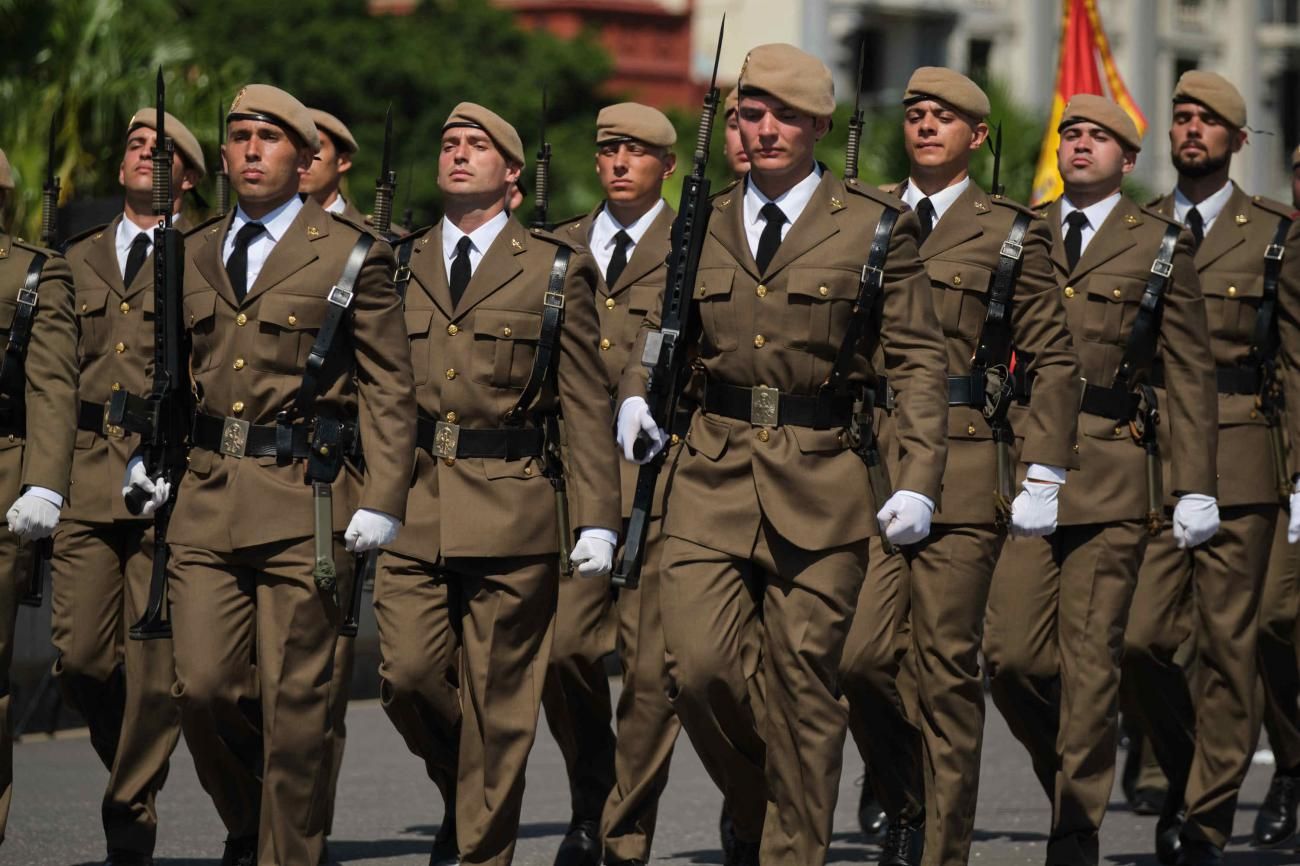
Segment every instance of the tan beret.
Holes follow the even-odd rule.
[[[1236,87],[1224,77],[1212,72],[1194,69],[1183,73],[1178,80],[1173,96],[1173,103],[1189,101],[1203,105],[1230,125],[1239,129],[1246,127],[1247,115],[1245,101]]]
[[[724,119],[728,118],[731,114],[737,111],[739,94],[739,86],[731,89],[725,99],[723,115]]]
[[[0,149],[0,189],[7,190],[14,190],[14,183],[10,166],[4,151]]]
[[[671,147],[676,141],[676,131],[670,120],[660,111],[647,105],[631,102],[625,102],[605,107],[598,113],[596,144],[626,140],[635,140],[652,146]]]
[[[266,84],[249,84],[238,92],[230,107],[226,120],[255,120],[275,124],[295,134],[315,153],[320,149],[319,135],[309,110],[296,98],[284,90]]]
[[[1071,98],[1064,111],[1058,128],[1059,132],[1074,124],[1082,122],[1092,122],[1107,129],[1125,144],[1136,152],[1141,150],[1141,138],[1134,122],[1124,110],[1114,101],[1098,95],[1090,94],[1077,94]]]
[[[907,84],[903,99],[905,105],[925,99],[934,99],[944,103],[956,110],[981,121],[987,118],[991,111],[990,101],[984,90],[968,77],[948,68],[928,66],[916,69]]]
[[[169,112],[165,112],[165,135],[172,140],[188,166],[203,175],[207,172],[203,152],[195,136],[178,120]],[[137,128],[144,127],[157,131],[156,121],[157,117],[156,109],[152,107],[145,107],[136,111],[128,124],[127,136]]]
[[[780,100],[790,107],[816,117],[830,117],[835,109],[834,87],[831,72],[822,61],[792,45],[781,43],[772,43],[756,47],[748,53],[742,66],[738,86],[741,96],[752,90],[762,91]]]
[[[359,149],[356,140],[347,127],[339,118],[327,112],[317,109],[308,109],[311,117],[318,131],[326,133],[331,137],[338,151],[350,154],[356,153]]]
[[[526,162],[521,138],[515,128],[494,112],[480,105],[470,102],[462,102],[456,106],[443,125],[443,131],[453,127],[472,127],[481,129],[486,132],[502,154],[509,160],[522,166]]]

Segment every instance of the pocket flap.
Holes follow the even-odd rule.
[[[1202,291],[1205,296],[1228,298],[1260,298],[1263,293],[1263,276],[1243,273],[1233,274],[1208,273],[1202,280]]]
[[[190,326],[214,316],[215,312],[216,291],[204,291],[185,295],[183,301],[186,318]]]
[[[485,458],[481,460],[486,477],[490,480],[510,478],[527,479],[543,478],[542,465],[540,459],[533,457],[511,460],[495,458]]]
[[[77,293],[77,308],[79,315],[97,315],[102,313],[106,306],[109,289],[88,289]]]
[[[790,426],[785,428],[794,438],[801,453],[809,454],[814,453],[837,452],[845,449],[842,428],[834,428],[823,430],[800,427]]]
[[[807,267],[791,267],[787,270],[789,275],[786,285],[786,292],[790,295],[797,295],[820,300],[856,300],[860,281],[860,270],[845,268]]]
[[[715,419],[697,412],[687,434],[686,443],[693,452],[698,453],[710,460],[717,460],[725,451],[731,429],[725,421]]]
[[[987,293],[991,284],[992,272],[963,262],[939,259],[932,259],[926,262],[926,271],[932,281],[955,290]]]
[[[728,268],[701,268],[698,273],[696,281],[696,299],[705,299],[730,295],[735,275],[735,270]]]
[[[524,340],[536,341],[540,337],[541,323],[541,315],[534,312],[480,308],[474,312],[474,335],[501,339]]]
[[[310,296],[269,293],[263,296],[257,306],[256,316],[260,324],[269,325],[285,330],[318,330],[323,323],[329,304],[324,299]]]
[[[433,315],[433,309],[413,309],[407,308],[404,314],[407,332],[408,336],[428,333],[430,328]]]
[[[1118,303],[1139,303],[1145,290],[1146,280],[1138,280],[1125,276],[1102,274],[1095,274],[1088,281],[1087,294],[1092,297]]]
[[[661,308],[663,287],[651,284],[635,284],[629,288],[629,309],[642,313]]]

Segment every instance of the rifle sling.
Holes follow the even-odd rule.
[[[1001,246],[998,264],[993,277],[985,319],[975,353],[972,374],[982,376],[984,371],[993,366],[1010,366],[1013,344],[1011,332],[1012,302],[1023,259],[1023,242],[1031,221],[1029,213],[1017,213],[1006,239]]]
[[[25,383],[23,373],[25,354],[30,341],[33,322],[37,309],[39,297],[38,289],[44,265],[48,257],[42,253],[35,253],[26,274],[23,286],[17,294],[17,306],[0,366],[0,391],[20,406],[24,398]]]
[[[394,275],[394,285],[398,295],[404,304],[411,276],[409,264],[413,253],[414,241],[412,237],[397,247],[398,266]]]
[[[1292,224],[1292,217],[1280,218],[1271,244],[1265,249],[1262,294],[1256,318],[1247,360],[1243,366],[1262,367],[1273,363],[1278,347],[1277,322],[1277,299],[1284,254],[1286,237]],[[1261,382],[1267,377],[1261,377]]]
[[[565,285],[571,254],[570,248],[561,246],[557,251],[551,268],[548,285],[543,300],[543,317],[534,362],[525,386],[514,407],[505,415],[504,422],[510,426],[523,425],[529,408],[554,370],[565,301]]]

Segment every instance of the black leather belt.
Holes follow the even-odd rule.
[[[223,418],[200,413],[196,415],[192,432],[192,443],[194,447],[234,457],[262,457],[278,455],[277,440],[280,433],[280,425],[255,425],[230,417]],[[311,444],[311,430],[309,424],[293,424],[289,430],[289,457],[295,460],[308,458]],[[356,445],[356,426],[344,425],[343,446],[346,453],[353,453]]]
[[[1238,395],[1255,395],[1260,393],[1261,385],[1260,371],[1258,367],[1250,366],[1237,366],[1233,367],[1216,367],[1216,391],[1221,394]],[[1156,387],[1165,387],[1165,372],[1163,364],[1154,364],[1150,374],[1150,384]]]
[[[1141,397],[1135,392],[1108,387],[1103,387],[1086,384],[1080,408],[1081,412],[1122,422],[1128,422],[1136,417]]]
[[[416,445],[436,457],[448,458],[497,458],[511,460],[542,456],[544,447],[544,431],[539,428],[503,428],[471,429],[455,424],[419,417],[417,421]]]
[[[852,417],[853,401],[851,397],[836,397],[825,401],[814,396],[785,394],[776,389],[762,386],[740,387],[710,380],[706,385],[703,406],[705,412],[751,423],[760,426],[844,427],[848,425]]]
[[[971,375],[965,376],[948,376],[948,406],[969,406],[983,410],[986,400],[986,389],[984,377]]]
[[[125,438],[128,434],[123,428],[107,424],[107,404],[93,403],[84,400],[79,403],[77,429],[90,431],[109,438]]]

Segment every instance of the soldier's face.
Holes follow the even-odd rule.
[[[988,134],[988,127],[936,100],[921,100],[906,107],[903,126],[906,150],[913,166],[924,168],[937,168],[957,163],[968,165],[970,155],[982,146]]]
[[[1246,139],[1246,131],[1233,128],[1212,112],[1197,103],[1175,103],[1169,135],[1173,165],[1181,174],[1197,178],[1217,172],[1228,164],[1232,155],[1240,150]]]
[[[119,170],[119,181],[128,194],[152,195],[153,166],[151,158],[156,139],[156,131],[147,127],[139,127],[129,133],[125,152]],[[186,168],[178,150],[173,155],[172,171],[173,187],[172,197],[176,198],[196,185],[198,178],[197,172]]]
[[[1062,131],[1058,151],[1058,167],[1068,193],[1071,187],[1082,191],[1118,190],[1124,176],[1132,170],[1136,162],[1136,152],[1128,148],[1108,129],[1092,123],[1081,122],[1073,124]]]
[[[601,145],[596,153],[596,171],[608,200],[628,204],[658,199],[661,194],[662,182],[675,171],[676,157],[670,150],[634,141],[625,141]]]
[[[750,167],[749,160],[740,137],[738,111],[734,110],[726,116],[725,131],[725,147],[726,157],[732,172],[736,177],[740,177],[747,173]]]
[[[743,148],[750,161],[751,170],[757,173],[777,175],[808,170],[814,162],[814,149],[817,142],[829,130],[830,118],[817,118],[789,106],[771,95],[750,95],[741,96],[737,111],[739,132]]]
[[[1292,183],[1293,207],[1300,209],[1300,161],[1293,166],[1292,179]]]
[[[226,143],[223,150],[232,186],[245,210],[262,203],[277,206],[298,192],[300,179],[310,166],[313,156],[311,149],[298,143],[294,136],[278,125],[261,121],[233,120],[228,126]]]
[[[500,199],[504,204],[510,188],[519,177],[520,167],[508,161],[484,130],[473,127],[453,127],[444,131],[441,142],[438,182],[439,187],[447,196],[492,199]]]
[[[320,136],[321,142],[321,149],[314,157],[307,170],[300,179],[300,192],[314,196],[323,195],[328,198],[338,188],[341,178],[352,166],[351,156],[345,152],[339,152],[330,134],[322,132]]]

